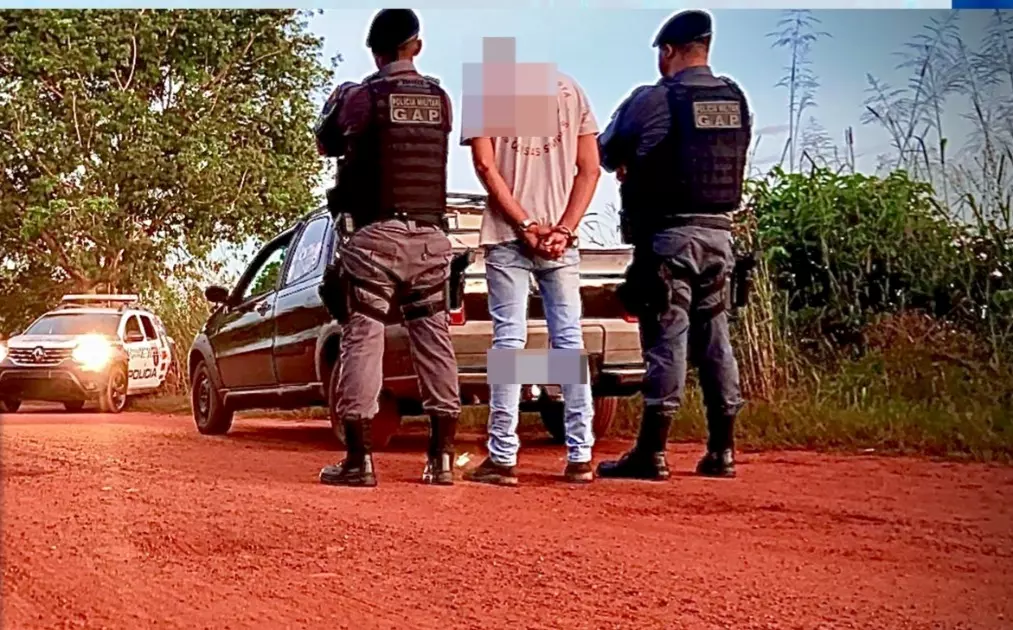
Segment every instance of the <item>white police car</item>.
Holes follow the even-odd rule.
[[[25,400],[62,402],[68,411],[79,411],[88,402],[96,402],[102,411],[117,413],[123,410],[128,396],[157,391],[166,380],[173,362],[173,341],[166,333],[163,323],[156,315],[138,306],[137,295],[69,295],[64,297],[59,307],[38,318],[22,334],[0,343],[0,412],[14,413]]]

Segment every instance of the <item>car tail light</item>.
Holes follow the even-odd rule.
[[[626,313],[624,313],[623,318],[623,320],[629,323],[636,323],[638,322],[638,318],[636,316]]]
[[[463,306],[456,309],[449,310],[449,319],[450,325],[457,326],[464,325],[466,322],[466,317],[465,312]]]

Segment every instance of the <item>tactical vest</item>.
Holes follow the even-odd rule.
[[[339,174],[335,195],[337,210],[352,215],[357,229],[375,221],[399,216],[440,224],[446,211],[448,139],[451,130],[449,97],[434,80],[409,71],[376,77],[363,84],[371,100],[371,121],[365,132],[350,140]]]
[[[670,226],[676,216],[690,214],[719,214],[734,211],[741,201],[747,154],[751,137],[751,126],[746,99],[739,87],[729,79],[721,78],[712,85],[674,84],[668,88],[667,100],[671,118],[671,128],[666,137],[645,156],[636,159],[627,168],[627,174],[620,188],[623,208],[633,231],[642,235],[650,234]]]

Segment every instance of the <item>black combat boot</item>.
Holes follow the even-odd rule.
[[[722,414],[712,414],[708,413],[708,439],[707,452],[697,465],[697,473],[704,476],[715,477],[733,478],[736,474],[734,456],[734,423],[735,417]]]
[[[371,453],[371,418],[360,420],[344,420],[346,448],[346,458],[337,464],[324,467],[319,474],[320,482],[327,485],[359,487],[373,487],[377,485]]]
[[[423,483],[438,485],[452,485],[454,481],[454,442],[458,418],[454,416],[441,416],[431,415],[430,439],[427,454],[427,460],[422,479]]]
[[[637,441],[634,448],[622,455],[619,460],[602,461],[597,468],[597,476],[603,478],[625,478],[663,481],[669,478],[670,474],[665,453],[665,448],[673,414],[658,407],[645,407]]]

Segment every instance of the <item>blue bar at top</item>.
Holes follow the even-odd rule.
[[[1009,9],[1013,8],[1013,0],[952,0],[952,9]]]

